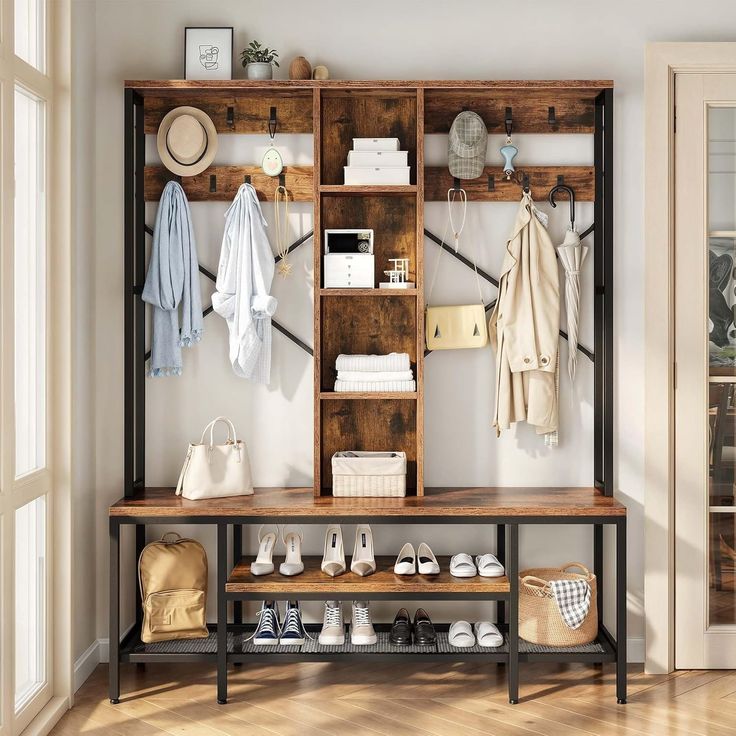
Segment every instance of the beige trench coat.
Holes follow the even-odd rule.
[[[556,431],[558,422],[557,390],[558,358],[558,338],[560,311],[558,272],[554,247],[545,228],[536,216],[533,202],[529,194],[523,194],[512,235],[508,241],[499,284],[499,296],[489,321],[491,344],[496,353],[496,393],[493,425],[499,434],[513,423],[524,420],[536,427],[538,435]]]

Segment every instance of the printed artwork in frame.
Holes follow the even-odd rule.
[[[233,48],[233,27],[185,27],[185,80],[232,80]]]

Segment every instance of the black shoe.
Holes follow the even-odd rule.
[[[420,608],[415,613],[413,628],[414,636],[414,644],[421,646],[431,646],[436,644],[437,638],[435,629],[428,615],[424,609]]]
[[[392,645],[399,646],[409,646],[411,643],[411,620],[408,612],[406,608],[401,608],[397,613],[391,628],[389,640]]]

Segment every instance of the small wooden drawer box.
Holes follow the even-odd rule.
[[[370,254],[358,253],[329,253],[324,255],[324,288],[374,288],[375,273],[374,256]]]

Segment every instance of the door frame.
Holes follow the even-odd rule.
[[[670,673],[675,667],[675,586],[674,543],[674,390],[675,384],[674,345],[674,196],[675,76],[679,73],[736,73],[736,42],[689,43],[649,43],[646,49],[645,104],[645,345],[645,573],[646,671],[650,673]]]

